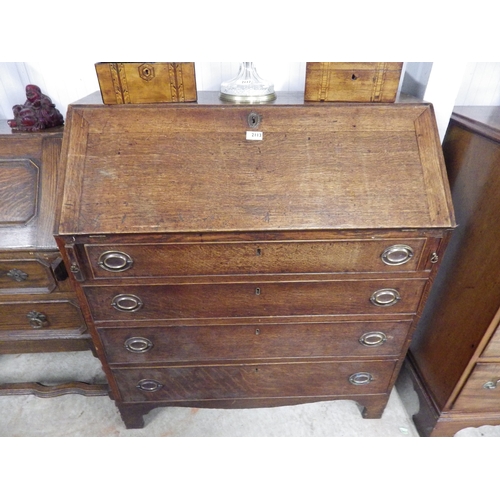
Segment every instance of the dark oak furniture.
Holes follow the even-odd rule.
[[[417,428],[423,436],[452,436],[462,428],[486,425],[500,425],[500,352],[500,275],[498,271],[500,259],[500,226],[498,219],[500,208],[500,107],[455,107],[443,144],[443,149],[449,177],[458,226],[453,235],[430,296],[410,348],[408,367],[420,400],[420,411],[413,417]]]
[[[338,399],[356,400],[367,418],[381,417],[454,221],[432,106],[409,99],[393,104],[335,104],[305,103],[302,93],[282,93],[272,104],[244,105],[221,103],[216,92],[199,92],[198,103],[104,106],[97,93],[69,107],[62,156],[66,173],[57,240],[74,283],[115,401],[128,428],[144,426],[143,415],[159,406],[179,406],[231,408],[265,407]]]
[[[53,236],[56,207],[61,186],[58,180],[60,151],[63,133],[62,127],[31,133],[24,132],[13,133],[6,121],[0,121],[0,354],[74,351],[92,349],[93,344],[70,281]],[[3,383],[0,379],[0,395],[23,394],[33,394],[44,397],[69,393],[96,394],[107,394],[107,386],[91,385],[74,381],[54,386],[45,386],[36,382]]]

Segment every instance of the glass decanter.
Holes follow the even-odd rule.
[[[234,78],[224,82],[221,85],[220,100],[244,103],[266,102],[276,99],[276,95],[274,91],[274,84],[261,78],[257,72],[253,62],[241,62],[238,75]]]

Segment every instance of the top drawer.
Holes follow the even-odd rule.
[[[128,277],[137,278],[180,276],[268,274],[334,273],[363,272],[415,271],[418,266],[425,242],[425,237],[405,240],[358,240],[270,242],[202,243],[124,244],[111,245],[93,244],[84,245],[93,278],[98,279],[107,279]]]

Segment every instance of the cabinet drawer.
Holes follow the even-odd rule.
[[[422,238],[405,240],[364,240],[277,242],[177,244],[123,245],[84,245],[94,278],[104,278],[108,279],[128,277],[139,278],[175,276],[257,274],[374,272],[413,271],[417,269],[421,253],[426,240]]]
[[[40,336],[82,333],[86,328],[80,309],[69,300],[43,301],[33,302],[4,302],[0,304],[0,339],[5,340],[12,338],[18,339],[27,338],[33,338]]]
[[[477,411],[491,411],[500,412],[500,363],[478,363],[466,383],[453,407],[454,410],[459,410],[472,412]]]
[[[422,279],[407,280],[349,280],[314,282],[279,282],[218,284],[214,285],[177,285],[84,287],[95,320],[112,321],[118,320],[129,321],[133,320],[156,319],[237,317],[255,317],[316,315],[404,313],[415,313],[426,281]],[[376,306],[370,300],[377,294],[384,294],[386,289],[390,291],[379,300],[383,302],[391,300],[388,304]]]
[[[499,326],[491,338],[488,344],[481,355],[481,358],[500,358],[500,326]]]
[[[48,293],[52,291],[56,288],[56,284],[53,275],[49,266],[38,260],[32,259],[0,259],[0,294],[35,293]]]
[[[181,326],[142,328],[125,328],[121,329],[99,328],[98,331],[105,347],[108,361],[112,363],[142,364],[164,362],[172,363],[204,361],[266,359],[333,357],[340,356],[372,357],[381,356],[398,356],[406,338],[411,321],[398,322],[363,322],[279,324],[231,325],[218,325],[189,327]]]
[[[321,397],[387,393],[395,362],[375,362],[323,362],[230,365],[139,369],[121,369],[113,372],[124,400],[128,402],[155,401],[199,401],[256,398],[260,399],[316,396]]]

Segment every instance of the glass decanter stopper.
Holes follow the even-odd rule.
[[[220,100],[244,103],[250,103],[271,101],[277,98],[274,89],[274,84],[261,78],[257,72],[253,62],[241,62],[238,75],[233,79],[223,82],[221,85]]]

